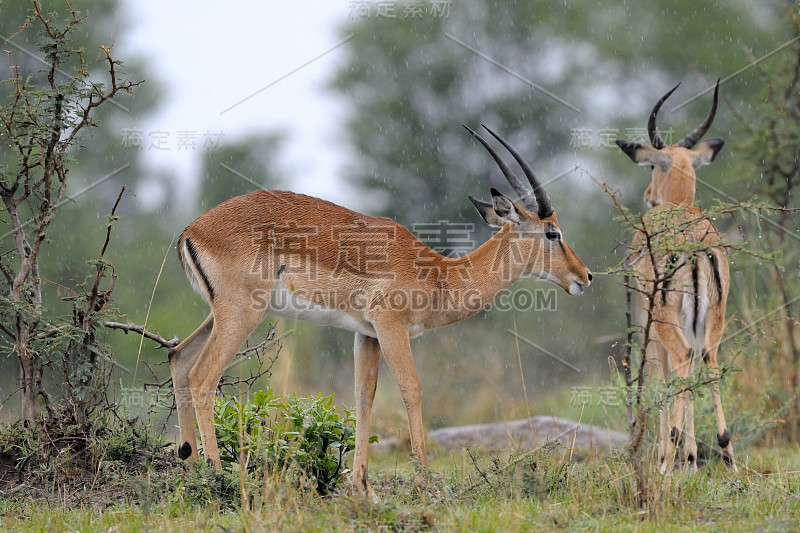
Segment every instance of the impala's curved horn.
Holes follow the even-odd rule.
[[[697,128],[678,143],[679,146],[689,149],[693,148],[696,144],[706,133],[710,127],[713,121],[717,107],[718,99],[719,79],[718,79],[715,87],[713,101],[711,109],[708,115],[702,123]]]
[[[495,161],[513,189],[520,199],[526,209],[533,211],[538,211],[538,208],[536,199],[491,146],[477,133],[466,125],[462,126],[485,147]]]
[[[550,216],[553,212],[552,204],[542,184],[538,179],[530,166],[512,146],[496,133],[482,123],[482,126],[504,146],[519,164],[526,176],[533,190],[533,192],[538,208],[537,213],[540,218],[545,218]]]
[[[658,133],[656,125],[656,117],[661,107],[666,100],[678,87],[681,84],[679,83],[657,101],[650,114],[648,119],[647,130],[652,146],[657,149],[661,149],[665,147],[665,143]]]

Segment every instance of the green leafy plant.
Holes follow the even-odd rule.
[[[294,477],[300,482],[311,482],[319,494],[326,494],[335,489],[342,478],[345,454],[354,449],[355,439],[355,418],[349,410],[339,408],[333,404],[333,396],[300,397],[275,395],[272,389],[254,392],[246,402],[228,395],[216,398],[214,409],[216,433],[221,460],[226,467],[236,464],[251,470],[261,467],[270,472],[275,472]]]

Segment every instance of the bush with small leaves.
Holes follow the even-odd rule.
[[[336,488],[343,476],[345,454],[354,449],[355,437],[355,418],[349,410],[341,409],[333,404],[333,396],[300,397],[275,395],[272,389],[254,392],[246,401],[226,395],[216,399],[214,408],[216,435],[220,452],[220,458],[224,466],[239,465],[250,470],[260,468],[296,479],[301,485],[310,484],[322,496]]]

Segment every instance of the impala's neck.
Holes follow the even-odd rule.
[[[662,185],[662,203],[684,204],[692,205],[695,199],[696,183],[696,176],[694,170],[689,163],[679,164],[683,161],[674,161],[672,169]]]
[[[477,313],[496,299],[501,293],[522,276],[528,267],[532,254],[539,254],[539,240],[520,236],[515,230],[515,226],[510,223],[504,226],[486,242],[469,254],[458,258],[442,258],[438,270],[436,291],[439,305],[435,307],[435,311],[440,311],[433,321],[436,327],[450,324],[467,318]]]

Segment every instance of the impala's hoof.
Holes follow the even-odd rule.
[[[727,448],[730,442],[731,438],[730,434],[727,427],[721,435],[717,434],[718,443],[721,449]]]
[[[733,457],[731,453],[727,450],[723,450],[722,454],[722,458],[725,466],[734,472],[738,472],[738,468],[737,468]]]
[[[178,451],[178,455],[181,460],[186,460],[191,456],[192,452],[192,447],[188,442],[184,442],[184,444],[179,447]]]
[[[676,446],[678,446],[681,440],[682,435],[680,430],[676,427],[674,425],[671,429],[670,434],[670,441]]]

